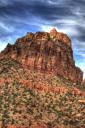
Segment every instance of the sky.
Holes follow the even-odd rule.
[[[0,0],[0,51],[1,51],[6,47],[7,43],[9,43],[13,44],[17,38],[22,36],[26,34],[28,32],[45,31],[49,31],[52,27],[55,27],[57,30],[58,31],[66,33],[70,38],[71,38],[75,62],[76,66],[80,67],[83,70],[84,74],[84,78],[85,76],[85,0]]]

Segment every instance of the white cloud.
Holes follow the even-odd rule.
[[[53,28],[55,27],[53,26],[45,25],[41,25],[41,30],[47,32],[48,32]],[[57,29],[56,28],[56,30],[57,30]]]
[[[4,50],[7,45],[7,43],[5,42],[1,43],[3,42],[0,42],[0,52]]]
[[[58,1],[54,0],[47,0],[48,3],[52,5],[61,5],[59,6],[66,5],[64,4],[68,2],[68,0],[56,0]]]
[[[4,23],[0,22],[0,27],[4,29],[5,31],[9,32],[13,32],[14,30],[14,28],[13,27],[8,25],[3,22]]]
[[[7,45],[7,44],[11,42],[12,45],[13,43],[12,44],[13,40],[11,37],[7,37],[4,39],[0,40],[0,52],[4,50]]]

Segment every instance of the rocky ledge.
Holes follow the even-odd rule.
[[[83,74],[81,70],[77,67],[75,66],[75,62],[73,57],[73,53],[71,43],[71,41],[67,35],[63,33],[57,32],[55,28],[54,28],[48,33],[49,32],[45,32],[27,33],[24,37],[17,39],[14,45],[8,44],[4,51],[0,54],[0,58],[6,57],[10,57],[18,61],[29,68],[30,70],[34,70],[39,71],[45,73],[54,73],[55,75],[59,75],[65,77],[65,78],[70,80],[74,82],[75,83],[81,83],[83,78]]]

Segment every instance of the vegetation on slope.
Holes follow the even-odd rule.
[[[10,128],[84,128],[85,126],[85,92],[81,90],[80,90],[73,86],[72,82],[63,78],[59,76],[55,76],[52,74],[45,74],[38,72],[31,71],[26,68],[24,68],[17,62],[13,60],[9,59],[5,59],[1,61],[0,62],[0,80],[3,79],[5,80],[0,84],[0,127],[3,128],[9,127]]]

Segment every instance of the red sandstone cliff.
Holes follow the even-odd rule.
[[[29,69],[34,70],[40,71],[43,72],[52,72],[57,75],[63,76],[68,79],[76,83],[80,83],[82,82],[83,74],[81,70],[77,67],[76,68],[75,63],[73,57],[73,53],[71,45],[71,41],[67,35],[62,33],[57,32],[56,29],[53,29],[49,32],[51,33],[43,32],[36,32],[35,34],[33,33],[27,33],[27,35],[21,38],[17,39],[15,44],[13,45],[8,44],[4,51],[2,52],[0,56],[2,57],[6,57],[10,56],[11,58],[15,59],[21,63],[29,67]]]

